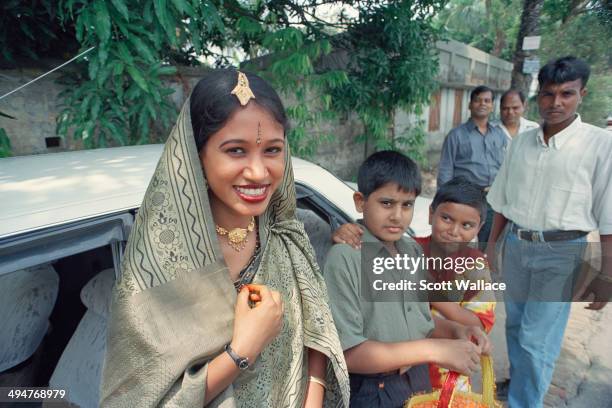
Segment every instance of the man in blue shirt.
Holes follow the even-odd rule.
[[[437,182],[439,187],[454,177],[461,176],[481,187],[484,192],[488,192],[502,163],[508,141],[504,133],[498,126],[492,125],[489,121],[489,116],[493,109],[494,97],[493,91],[485,86],[478,86],[471,92],[470,97],[469,109],[471,114],[470,118],[464,123],[450,131],[445,140],[442,149]],[[489,209],[485,222],[478,235],[480,242],[486,242],[491,228],[493,211]]]

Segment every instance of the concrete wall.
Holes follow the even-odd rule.
[[[59,76],[53,74],[40,81],[0,100],[0,111],[16,118],[10,119],[0,116],[0,127],[4,128],[8,135],[11,142],[13,154],[18,155],[36,153],[41,153],[49,151],[45,145],[45,137],[55,137],[56,117],[60,109],[57,105],[57,96],[63,88],[54,82]],[[4,94],[29,81],[45,71],[30,69],[26,70],[0,71],[0,94]]]
[[[40,154],[66,150],[77,150],[83,148],[82,141],[71,138],[61,139],[58,147],[47,147],[48,139],[57,137],[56,130],[56,120],[62,109],[57,95],[66,88],[56,81],[61,77],[61,73],[53,73],[13,94],[0,101],[0,111],[17,119],[11,119],[0,116],[0,127],[5,129],[9,137],[14,155]],[[170,76],[165,79],[166,84],[176,91],[171,97],[178,109],[181,107],[186,97],[201,76],[202,70],[184,67],[179,70],[179,75]],[[44,73],[44,70],[28,68],[19,70],[0,70],[0,95],[8,92]],[[167,135],[155,135],[159,141],[163,141]],[[59,61],[53,65],[60,65]]]

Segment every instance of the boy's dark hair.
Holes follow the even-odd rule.
[[[517,95],[521,101],[522,104],[524,105],[526,98],[523,92],[517,89],[515,89],[511,88],[503,93],[500,99],[500,108],[505,98],[512,95]]]
[[[566,56],[549,62],[541,68],[538,74],[538,82],[540,88],[549,83],[560,84],[581,79],[581,86],[583,89],[586,85],[590,76],[590,67],[584,60],[571,56]]]
[[[418,196],[421,191],[421,175],[416,163],[406,156],[396,151],[379,151],[369,156],[361,165],[358,172],[358,191],[363,194],[366,198],[372,193],[387,183],[396,183],[399,187],[405,191],[413,192]]]
[[[480,85],[473,89],[470,94],[470,102],[473,102],[476,97],[481,94],[486,92],[490,92],[492,96],[492,100],[494,101],[495,99],[495,95],[492,89],[486,86],[482,85]]]
[[[435,195],[431,204],[432,211],[435,211],[440,204],[448,202],[467,205],[479,211],[481,224],[486,221],[487,209],[485,194],[482,188],[463,177],[455,177],[441,186]]]

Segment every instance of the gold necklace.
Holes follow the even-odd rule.
[[[255,227],[255,219],[256,218],[252,217],[250,222],[246,228],[235,228],[228,231],[228,230],[218,225],[215,225],[215,229],[218,235],[223,236],[227,236],[228,243],[235,251],[240,252],[245,246],[248,241],[247,237],[249,232],[253,231]]]

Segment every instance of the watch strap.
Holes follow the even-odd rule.
[[[230,344],[226,344],[224,348],[225,352],[230,356],[236,365],[240,370],[244,370],[248,368],[249,366],[249,362],[248,357],[241,357],[231,348]]]

